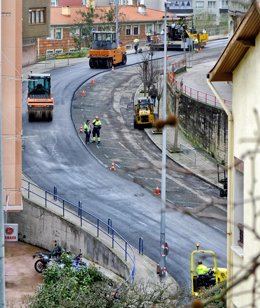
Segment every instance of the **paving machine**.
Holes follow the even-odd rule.
[[[93,38],[92,47],[89,51],[89,65],[91,69],[98,68],[111,68],[116,65],[120,64],[124,65],[127,63],[126,46],[121,46],[117,43],[116,32],[94,31],[93,34]]]
[[[134,104],[134,128],[137,129],[135,128],[147,127],[147,126],[151,127],[155,120],[154,107],[154,105],[149,98],[143,97],[139,97],[135,103]]]
[[[227,268],[219,268],[217,264],[217,256],[215,252],[211,250],[199,250],[199,244],[196,244],[197,249],[191,252],[190,263],[191,287],[191,296],[199,296],[202,290],[207,289],[211,287],[219,284],[227,279]],[[197,260],[203,260],[206,265],[210,264],[208,273],[201,275],[197,275],[196,270]]]
[[[168,20],[167,29],[167,50],[191,50],[204,47],[208,40],[208,35],[205,30],[199,33],[196,30],[193,25],[192,16],[184,16],[178,17],[178,16],[169,21]],[[158,50],[164,50],[164,43],[163,41],[151,44],[151,49]]]
[[[36,118],[41,119],[45,119],[49,121],[52,121],[53,116],[54,100],[51,93],[51,74],[28,74],[28,93],[27,98],[28,116],[28,120],[31,121]]]

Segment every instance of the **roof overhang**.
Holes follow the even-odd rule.
[[[232,81],[233,76],[233,72],[244,56],[248,50],[250,48],[255,46],[255,40],[260,31],[260,0],[254,0],[251,6],[247,12],[239,26],[230,40],[228,44],[212,70],[208,73],[207,77],[211,82],[218,81]]]

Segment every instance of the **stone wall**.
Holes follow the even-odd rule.
[[[220,163],[225,164],[227,163],[228,129],[228,121],[227,116],[223,109],[217,108],[197,101],[183,94],[180,96],[179,111],[179,120],[180,128],[193,145],[205,151]],[[169,91],[169,109],[173,112],[175,112],[175,103],[176,99],[171,87],[168,87]]]

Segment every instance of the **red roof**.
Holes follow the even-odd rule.
[[[134,6],[119,6],[119,15],[123,14],[124,18],[124,22],[154,22],[158,21],[162,22],[163,20],[164,12],[162,11],[150,9],[145,8],[145,14],[138,13],[138,7]],[[70,25],[82,22],[82,18],[80,14],[77,13],[80,11],[87,12],[89,8],[82,6],[76,7],[66,7],[65,9],[69,11],[67,16],[62,15],[62,7],[51,7],[51,14],[50,25]],[[97,15],[101,15],[101,11],[103,10],[102,16],[104,14],[104,10],[108,10],[112,7],[108,6],[103,6],[101,7],[96,7],[95,12]],[[95,18],[93,23],[100,23],[104,22],[99,18]]]
[[[82,0],[59,0],[58,3],[59,6],[76,6],[78,7],[82,5]]]

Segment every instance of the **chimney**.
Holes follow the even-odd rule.
[[[70,6],[62,6],[62,10],[61,14],[64,16],[70,16]]]
[[[145,15],[146,13],[146,6],[145,5],[141,5],[141,3],[138,7],[138,13],[142,15]]]
[[[87,0],[87,7],[91,7],[95,8],[96,4],[96,1],[94,0]]]

